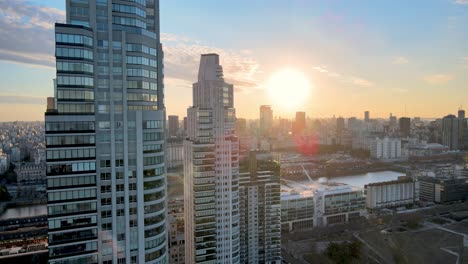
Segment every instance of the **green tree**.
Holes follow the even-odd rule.
[[[331,242],[325,251],[325,255],[334,263],[339,264],[349,264],[354,263],[360,259],[361,259],[361,244],[357,241],[350,242],[345,242],[339,243]]]
[[[12,198],[7,189],[6,186],[2,185],[0,185],[0,201],[10,201],[11,199]]]

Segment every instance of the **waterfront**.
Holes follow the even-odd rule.
[[[327,179],[330,181],[347,184],[357,187],[362,188],[367,184],[386,181],[396,180],[399,176],[403,176],[406,174],[401,172],[389,171],[381,171],[377,172],[371,172],[360,174],[345,176],[334,177]]]
[[[15,218],[31,217],[35,216],[46,215],[47,213],[47,205],[43,204],[39,204],[41,205],[18,206],[19,207],[8,208],[2,213],[0,213],[0,220]]]

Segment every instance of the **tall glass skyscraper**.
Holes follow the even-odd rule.
[[[215,54],[206,54],[201,56],[198,78],[198,82],[193,84],[193,106],[188,109],[188,135],[184,143],[184,182],[185,246],[185,263],[202,263],[206,264],[223,263],[239,263],[240,259],[239,214],[239,148],[238,139],[235,134],[235,112],[233,98],[233,86],[224,81],[222,68],[219,63],[219,56]]]
[[[55,24],[57,74],[54,98],[49,98],[47,111],[45,115],[46,125],[49,234],[49,263],[167,263],[166,199],[165,136],[165,110],[163,92],[163,69],[159,27],[159,0],[66,0],[66,23]]]

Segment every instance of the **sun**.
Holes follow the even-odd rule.
[[[307,99],[310,93],[311,85],[309,81],[306,77],[303,72],[296,70],[292,68],[286,68],[274,73],[271,77],[267,83],[267,89],[270,97],[274,104],[285,109],[283,110],[292,110],[303,105]]]

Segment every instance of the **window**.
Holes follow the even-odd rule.
[[[46,156],[48,161],[51,160],[72,159],[79,159],[94,158],[95,156],[95,149],[93,148],[90,148],[86,149],[69,149],[51,150],[47,150],[46,152]]]
[[[134,14],[144,18],[146,18],[146,13],[144,10],[137,7],[133,6],[118,4],[113,4],[112,6],[112,10],[117,12]]]
[[[155,79],[157,78],[157,72],[144,69],[134,68],[127,68],[127,76],[132,77],[143,77]]]
[[[108,218],[112,217],[112,211],[110,210],[104,210],[106,211],[101,211],[101,218]]]
[[[111,164],[110,160],[100,160],[100,168],[104,168],[111,167]]]
[[[152,120],[150,121],[144,121],[143,124],[143,128],[146,129],[158,129],[163,127],[163,121],[157,120]]]
[[[93,185],[97,182],[94,175],[87,175],[85,176],[77,176],[69,177],[51,178],[47,179],[48,188],[65,187],[78,186]]]
[[[58,89],[57,92],[57,99],[62,100],[94,100],[94,93],[93,91],[79,90],[75,90],[77,89],[70,90]]]
[[[144,132],[143,137],[143,141],[156,141],[163,140],[163,134],[160,132]]]
[[[155,56],[157,55],[157,53],[156,49],[143,45],[139,44],[132,44],[130,43],[126,45],[127,51],[132,52],[139,52]]]
[[[72,136],[47,136],[46,139],[46,144],[49,145],[75,145],[94,144],[95,142],[95,136],[93,135],[76,135]]]
[[[75,48],[65,48],[60,47],[56,48],[56,55],[57,57],[74,58],[78,58],[92,60],[93,58],[93,51],[83,49]]]
[[[76,174],[81,172],[84,173],[95,171],[95,162],[69,162],[71,163],[67,163],[48,165],[47,168],[47,175],[51,175],[70,174]]]
[[[56,63],[58,73],[59,72],[64,72],[83,73],[92,73],[94,72],[93,65],[91,64],[80,62],[65,62],[57,61],[57,65]]]
[[[100,121],[98,124],[98,128],[101,129],[110,129],[110,122],[108,121]]]
[[[156,102],[157,100],[157,95],[155,94],[137,93],[128,93],[127,96],[127,100],[130,101],[139,101]]]
[[[126,61],[128,64],[143,65],[148,66],[157,67],[157,61],[152,59],[149,59],[145,57],[137,56],[126,56]]]
[[[88,86],[92,87],[94,84],[94,78],[89,77],[71,76],[57,76],[57,85],[60,86]]]
[[[113,41],[112,44],[113,49],[122,49],[122,42],[118,41]]]
[[[56,33],[56,42],[59,43],[77,44],[81,44],[89,46],[93,46],[93,40],[91,37],[80,35],[68,34],[60,33]]]
[[[111,173],[101,173],[100,175],[100,179],[103,180],[111,180]]]
[[[132,26],[140,28],[146,29],[146,22],[143,21],[139,19],[133,18],[123,17],[117,16],[113,16],[113,23],[116,24],[121,25]]]
[[[47,122],[46,125],[45,129],[47,132],[60,131],[94,131],[94,122]]]
[[[83,202],[81,203],[76,203],[63,205],[49,206],[48,207],[48,212],[49,216],[53,215],[57,215],[74,213],[78,212],[83,213],[90,211],[96,211],[96,202]]]
[[[86,7],[81,7],[71,6],[70,9],[71,15],[74,16],[88,16],[89,12],[89,9]]]
[[[111,191],[111,186],[109,185],[102,185],[101,188],[101,193],[110,193]]]

